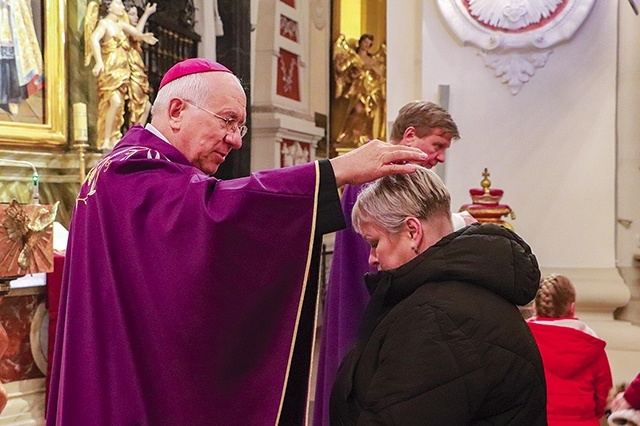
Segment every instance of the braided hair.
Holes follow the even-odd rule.
[[[535,302],[536,316],[543,317],[557,318],[567,316],[570,305],[576,301],[576,294],[574,286],[568,278],[562,275],[551,274],[543,278],[535,298]]]

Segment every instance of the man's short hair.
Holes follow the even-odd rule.
[[[402,229],[405,219],[409,216],[427,220],[436,217],[445,217],[450,220],[450,212],[451,198],[448,190],[436,173],[423,167],[419,167],[416,173],[386,176],[375,181],[360,192],[352,211],[352,223],[355,230],[360,233],[363,222],[372,223],[391,233],[395,233]]]
[[[415,128],[418,137],[425,137],[430,135],[436,128],[440,128],[451,135],[453,141],[460,138],[457,126],[448,112],[443,108],[431,102],[419,101],[414,101],[407,104],[401,108],[396,119],[393,124],[390,139],[394,141],[402,141],[405,130],[411,126]]]

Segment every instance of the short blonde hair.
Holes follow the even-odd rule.
[[[352,224],[357,233],[361,233],[362,224],[366,222],[374,224],[391,233],[395,233],[400,230],[406,218],[411,216],[420,219],[429,219],[435,216],[443,215],[450,219],[450,195],[445,185],[435,172],[420,166],[415,173],[409,174],[387,176],[379,179],[363,189],[359,195],[352,211]]]
[[[542,279],[537,293],[535,299],[535,307],[536,315],[540,317],[557,318],[566,316],[570,305],[576,301],[576,294],[574,286],[568,278],[562,275],[557,275],[553,274],[547,276]]]

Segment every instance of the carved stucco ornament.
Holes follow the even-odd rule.
[[[313,23],[318,30],[322,30],[326,26],[327,20],[327,6],[325,0],[315,0],[311,2]]]
[[[535,74],[537,69],[544,66],[556,45],[568,41],[587,18],[596,0],[437,0],[439,9],[450,30],[459,38],[463,45],[471,45],[477,48],[486,65],[494,70],[496,77],[506,84],[513,95],[517,94],[525,83]]]

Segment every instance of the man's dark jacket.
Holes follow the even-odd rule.
[[[475,224],[447,236],[411,261],[396,269],[367,276],[367,284],[372,294],[355,347],[345,358],[338,373],[331,397],[331,425],[519,425],[546,425],[546,396],[543,366],[536,344],[516,305],[524,305],[533,299],[538,288],[540,275],[537,262],[528,245],[516,234],[500,226]]]

